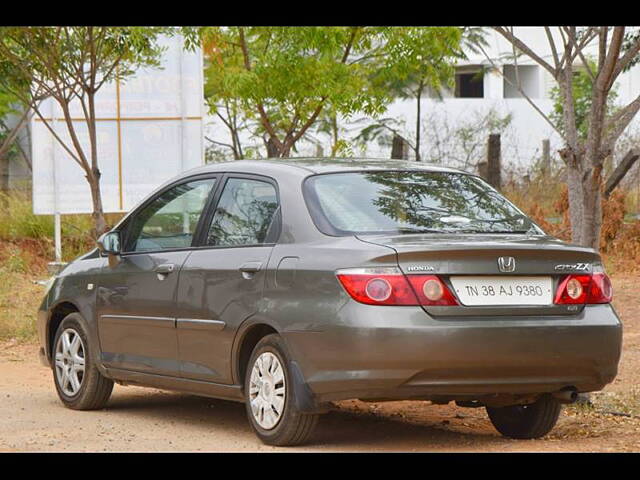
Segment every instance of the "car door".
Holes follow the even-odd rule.
[[[179,271],[191,251],[204,207],[212,196],[216,177],[199,177],[170,186],[148,201],[129,218],[121,231],[122,251],[118,261],[104,267],[98,285],[96,308],[99,336],[103,363],[108,367],[139,371],[166,375],[179,376],[179,366],[175,319],[175,301]]]
[[[279,203],[276,183],[269,178],[257,176],[230,175],[225,178],[223,187],[215,200],[215,209],[211,208],[203,230],[200,246],[186,260],[181,270],[177,298],[177,331],[182,377],[228,384],[232,383],[230,358],[233,339],[239,325],[258,309],[258,303],[262,295],[266,268],[273,245],[279,234]]]

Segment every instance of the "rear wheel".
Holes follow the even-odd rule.
[[[245,377],[244,390],[246,409],[249,420],[257,436],[266,444],[281,446],[292,446],[304,443],[311,435],[317,423],[319,415],[315,414],[306,414],[299,411],[295,404],[293,384],[289,368],[289,359],[281,339],[278,335],[272,334],[266,336],[258,342],[251,355]]]
[[[517,439],[530,439],[539,438],[549,433],[556,423],[562,408],[560,403],[550,395],[546,394],[540,397],[535,403],[526,405],[517,405],[502,407],[486,407],[488,415],[492,423],[498,432],[507,437]]]
[[[82,410],[100,409],[105,406],[111,394],[113,387],[113,381],[103,376],[98,370],[94,362],[91,353],[86,329],[79,313],[72,313],[65,317],[59,326],[54,340],[53,363],[52,367],[55,386],[59,397],[65,406],[73,409]]]

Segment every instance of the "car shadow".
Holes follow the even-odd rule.
[[[309,443],[298,448],[305,450],[329,450],[333,449],[358,451],[385,450],[407,451],[416,450],[424,451],[435,450],[463,450],[467,447],[479,448],[491,446],[495,450],[514,442],[501,437],[496,433],[489,433],[482,428],[478,431],[462,432],[449,429],[437,415],[408,422],[386,415],[359,413],[336,407],[320,417],[320,421]],[[139,388],[134,394],[122,389],[114,394],[105,410],[120,414],[132,415],[154,421],[159,425],[186,427],[204,441],[201,446],[204,450],[216,450],[216,433],[242,436],[241,440],[259,448],[263,445],[254,435],[246,417],[245,406],[240,403],[152,389],[141,393]]]

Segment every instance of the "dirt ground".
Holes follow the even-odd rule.
[[[592,396],[593,407],[567,406],[555,429],[543,439],[526,441],[505,440],[493,429],[483,409],[462,409],[453,405],[439,406],[417,401],[374,403],[347,401],[338,403],[332,411],[322,417],[311,444],[303,447],[283,449],[262,445],[252,433],[241,404],[152,389],[116,386],[107,408],[99,411],[82,412],[65,409],[57,398],[50,370],[41,366],[36,357],[37,346],[13,341],[0,344],[0,451],[368,451],[450,451],[499,452],[503,451],[588,452],[640,451],[640,294],[635,291],[640,280],[639,276],[617,276],[613,278],[615,292],[615,305],[624,325],[624,346],[619,375],[604,391]]]

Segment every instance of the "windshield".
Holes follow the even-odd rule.
[[[320,230],[331,235],[341,235],[373,233],[520,233],[539,234],[543,233],[532,221],[495,190],[480,178],[460,173],[409,171],[375,171],[326,174],[309,177],[305,183],[305,196],[313,219]]]

